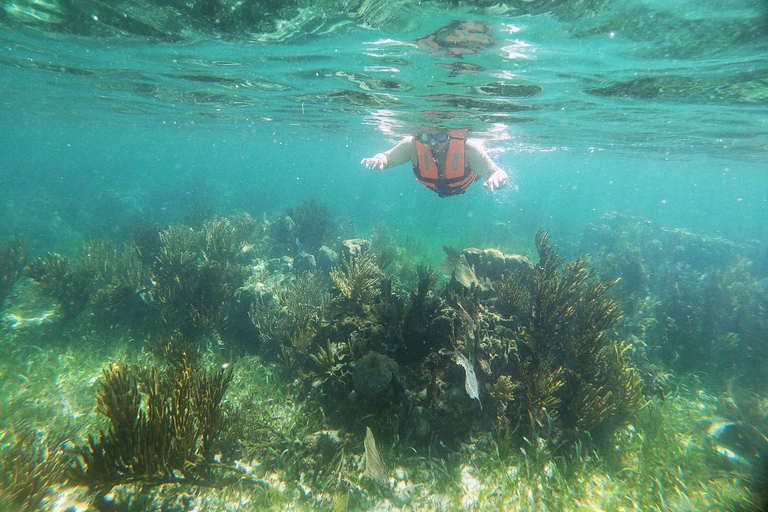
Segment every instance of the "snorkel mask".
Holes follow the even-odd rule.
[[[417,140],[423,144],[442,144],[448,142],[450,137],[448,133],[444,132],[430,133],[432,132],[421,132],[416,135]]]

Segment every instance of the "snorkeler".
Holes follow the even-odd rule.
[[[478,177],[484,180],[484,186],[492,191],[502,188],[508,183],[508,175],[491,160],[480,140],[467,138],[465,129],[442,132],[422,132],[414,136],[407,136],[392,149],[361,161],[369,169],[383,170],[398,166],[410,161],[413,166],[413,171],[417,180],[443,197],[449,197],[464,193]]]
[[[494,34],[493,26],[483,21],[465,21],[457,20],[429,35],[415,40],[419,47],[425,49],[430,55],[439,57],[460,58],[466,55],[473,55],[490,49],[499,43],[499,39]]]

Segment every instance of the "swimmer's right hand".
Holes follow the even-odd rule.
[[[383,154],[380,153],[371,158],[366,158],[362,159],[361,164],[365,165],[369,169],[384,170],[387,164],[387,157]]]

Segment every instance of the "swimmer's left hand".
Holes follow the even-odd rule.
[[[508,180],[508,176],[506,172],[502,170],[498,170],[491,174],[488,178],[484,183],[484,187],[492,191],[502,188],[507,184]]]

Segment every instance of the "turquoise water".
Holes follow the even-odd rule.
[[[88,9],[99,13],[99,4],[84,4],[74,21],[44,22],[39,18],[70,19],[36,2],[7,2],[2,30],[2,161],[3,191],[1,235],[25,232],[44,249],[66,245],[66,230],[108,229],[141,214],[169,222],[193,201],[222,210],[277,211],[311,197],[324,200],[336,215],[354,215],[361,227],[381,220],[399,230],[418,233],[428,218],[431,230],[451,238],[455,230],[480,235],[494,220],[507,223],[528,240],[540,225],[576,236],[585,223],[608,211],[626,212],[680,228],[741,239],[765,236],[766,182],[766,14],[763,2],[675,2],[596,2],[520,3],[520,14],[497,7],[447,6],[435,2],[397,4],[361,19],[362,8],[348,15],[309,8],[286,29],[261,33],[237,26],[223,35],[213,28],[185,34],[183,25],[175,27],[177,43],[125,32],[125,28],[84,16]],[[441,200],[415,182],[407,165],[381,174],[360,167],[360,159],[384,150],[420,125],[466,126],[482,137],[513,178],[514,186],[492,195],[477,185],[462,197]],[[497,40],[479,53],[456,58],[427,52],[414,42],[457,19],[488,22]],[[125,4],[125,18],[161,16],[142,4]],[[472,73],[457,73],[442,66],[459,64],[481,67]],[[168,26],[167,19],[157,19],[154,26]]]
[[[0,21],[0,256],[21,234],[33,262],[6,282],[0,277],[0,334],[11,355],[0,359],[1,428],[11,431],[24,423],[77,445],[106,424],[94,410],[104,369],[114,361],[153,365],[173,328],[193,337],[208,369],[232,362],[236,376],[227,398],[254,425],[268,424],[285,438],[268,442],[249,431],[222,457],[251,494],[242,510],[261,510],[297,499],[307,509],[384,509],[387,504],[426,510],[498,509],[551,510],[563,499],[563,510],[724,510],[755,503],[758,486],[745,477],[764,463],[768,446],[768,374],[765,370],[768,296],[768,6],[764,1],[516,0],[507,3],[388,0],[194,1],[1,0]],[[625,317],[610,323],[605,339],[620,340],[611,370],[644,379],[643,407],[634,403],[594,446],[585,420],[569,406],[605,393],[608,370],[582,374],[558,346],[542,355],[520,314],[501,299],[500,276],[480,276],[492,291],[476,298],[464,341],[409,311],[425,307],[416,266],[423,261],[439,269],[427,305],[464,328],[468,312],[445,288],[453,269],[442,267],[446,247],[495,249],[537,260],[533,240],[539,229],[551,231],[553,244],[570,258],[589,250],[602,279],[622,279],[613,291]],[[301,250],[268,230],[309,199],[329,208],[338,239],[324,241],[336,249],[344,237],[374,238],[387,226],[396,257],[372,303],[350,308],[337,281],[296,277],[275,259]],[[508,187],[492,193],[475,183],[464,195],[442,199],[415,180],[408,164],[379,173],[361,166],[361,159],[389,149],[405,135],[436,128],[468,128],[511,178]],[[532,408],[530,439],[514,438],[513,392],[531,384],[524,358],[543,375],[569,368],[569,385],[543,396],[565,412],[549,438],[541,434],[548,407]],[[353,363],[368,349],[397,359],[401,373],[382,402],[366,402],[350,385]],[[262,289],[298,303],[302,286],[322,297],[301,324],[293,324],[273,346],[258,320],[268,315]],[[209,261],[202,220],[221,214],[233,220],[241,209],[253,216],[252,234],[220,261]],[[365,422],[370,418],[394,481],[381,493],[360,476]],[[477,353],[476,382],[485,410],[464,395],[463,379],[472,364],[457,346],[480,334],[494,338]],[[71,488],[53,477],[44,510],[114,510],[82,490],[72,492],[90,505],[55,505]],[[223,485],[209,494],[212,506],[191,505],[177,488],[157,490],[155,506],[171,494],[179,510],[221,510],[236,491]],[[485,43],[429,45],[426,37],[471,22],[484,29]],[[160,247],[195,228],[186,275],[161,258]],[[69,281],[41,259],[49,250],[67,255],[82,281]],[[340,357],[323,382],[309,356],[326,356],[336,342]],[[316,438],[320,430],[339,434],[330,463]],[[392,335],[422,334],[419,348],[403,349]],[[80,310],[68,303],[66,283],[82,284]],[[132,244],[124,250],[91,243],[81,257],[78,251],[89,239]],[[131,490],[110,497],[130,509]],[[339,312],[347,306],[351,320],[343,326]],[[132,235],[151,233],[156,246]],[[410,430],[434,433],[409,439]],[[12,445],[0,432],[0,449]],[[0,487],[0,509],[9,494]],[[183,223],[185,232],[163,231]]]

